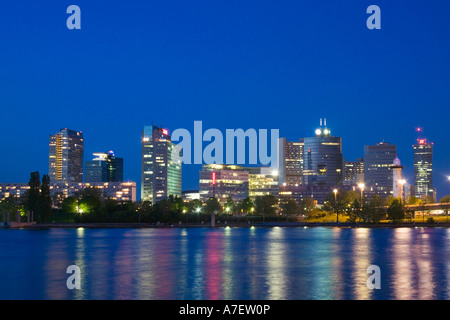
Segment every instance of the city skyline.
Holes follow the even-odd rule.
[[[142,132],[142,148],[140,156],[142,160],[142,164],[143,166],[149,153],[145,153],[144,150],[149,141],[152,145],[153,143],[152,139],[146,138],[151,136],[155,134],[155,132],[160,135],[163,139],[161,141],[163,148],[158,152],[162,155],[163,153],[167,154],[171,153],[163,150],[167,149],[172,149],[175,144],[170,141],[170,133],[169,129],[161,128],[154,125],[144,126],[144,130]],[[381,152],[385,152],[385,150],[390,150],[392,149],[394,153],[392,155],[388,155],[386,159],[382,159],[383,167],[386,166],[386,169],[392,167],[392,162],[394,158],[399,158],[396,152],[397,148],[397,145],[391,144],[388,142],[379,142],[374,145],[363,145],[365,151],[370,150],[376,150],[381,147]],[[195,166],[200,168],[198,172],[197,179],[195,176],[188,179],[189,183],[190,183],[188,187],[184,187],[185,183],[182,183],[183,187],[182,186],[181,191],[190,190],[201,190],[201,183],[202,171],[205,167],[205,164],[201,165],[187,164],[182,164],[183,169],[187,167]],[[346,181],[344,176],[346,173],[345,167],[346,163],[350,162],[354,165],[355,160],[364,160],[369,161],[367,159],[358,158],[354,160],[346,160],[344,153],[340,155],[342,162],[342,171],[341,178],[340,182],[336,184],[330,183],[324,184],[329,186],[338,185],[346,186],[351,185],[355,186],[358,184],[356,180],[352,182],[350,181]],[[320,118],[320,124],[314,132],[316,138],[322,141],[324,137],[331,139],[336,138],[338,142],[339,146],[338,150],[342,149],[342,137],[336,137],[331,134],[328,128],[324,129],[327,130],[325,136],[323,132],[318,133],[319,129],[323,131],[322,120]],[[424,128],[417,129],[416,127],[416,131],[420,131],[421,135],[416,138],[417,144],[412,145],[414,154],[417,158],[416,151],[416,147],[426,144],[435,145],[430,143],[425,139],[422,133]],[[49,169],[52,169],[52,155],[54,152],[52,145],[54,145],[54,140],[55,135],[50,135]],[[92,182],[87,179],[87,165],[94,161],[85,159],[83,160],[84,166],[83,165],[84,171],[82,182]],[[412,171],[412,177],[410,179],[411,174],[407,173],[405,178],[409,178],[406,182],[413,187],[415,186],[416,182],[416,172]],[[141,179],[134,180],[125,178],[124,181],[130,181],[135,182],[138,186],[144,184],[144,170],[141,173]],[[71,132],[76,135],[77,133],[83,137],[82,131],[76,131],[68,128],[60,129],[60,132]],[[388,195],[390,189],[392,193],[392,177],[390,177],[388,183],[387,181],[388,192],[383,191],[380,194]],[[314,137],[302,137],[294,140],[294,143],[300,142],[302,151],[303,149],[303,141],[306,139],[310,139]],[[283,145],[291,145],[293,141],[287,141],[285,137],[280,137],[280,146]],[[378,182],[379,178],[370,178],[368,175],[363,181],[368,185],[373,185],[368,180],[374,179]],[[106,153],[93,153],[97,156],[100,155],[107,156],[108,154],[114,156],[113,150]],[[245,153],[246,151],[246,159],[248,160],[249,147],[247,143]],[[280,164],[282,167],[283,163],[288,169],[290,165],[285,162],[284,158]],[[142,195],[142,189],[138,187],[137,190],[137,194]],[[247,163],[241,164],[237,163],[231,165],[245,166],[249,164]],[[434,160],[433,158],[427,158],[427,161],[432,164]],[[283,184],[282,176],[280,176],[279,181],[279,185]],[[165,158],[162,160],[159,161],[170,163],[167,161],[171,159]],[[370,162],[367,162],[365,167],[367,172],[368,167],[370,166]],[[27,181],[14,181],[14,183],[24,183]],[[285,168],[279,167],[280,173],[284,171]],[[184,179],[182,174],[180,175],[181,183]],[[279,148],[278,152],[283,152],[283,148]],[[261,168],[265,166],[263,166],[259,165],[254,168]],[[441,196],[440,197],[439,193],[436,200],[438,201]],[[248,166],[245,171],[251,171]],[[432,180],[432,175],[431,178],[431,187],[433,187]],[[121,158],[117,158],[122,162],[124,160]],[[166,180],[169,185],[173,183]],[[308,154],[306,151],[303,155],[304,156]],[[313,183],[309,184],[311,186],[316,185]],[[121,172],[123,169],[123,165],[121,165]],[[48,174],[45,172],[41,172],[41,174]],[[0,181],[0,183],[6,183],[8,182]],[[142,196],[137,198],[139,201],[142,197]],[[177,192],[178,195],[181,195],[181,192]],[[300,160],[304,163],[304,158]],[[415,160],[414,165],[416,165],[416,157]],[[319,171],[321,168],[315,168]],[[303,183],[304,186],[308,185],[308,184]],[[308,175],[305,175],[304,178],[308,177]],[[365,153],[363,158],[367,156]],[[281,159],[279,154],[278,159]],[[167,194],[170,193],[166,190]],[[382,158],[385,157],[383,154]],[[292,148],[291,146],[287,148]],[[415,169],[417,170],[417,165]],[[124,174],[122,172],[121,176]],[[84,142],[84,139],[81,140]],[[291,162],[293,159],[290,159]],[[430,172],[433,174],[433,171]],[[402,174],[405,176],[405,173]],[[293,186],[293,183],[290,184]],[[168,145],[166,145],[168,141]],[[377,175],[373,176],[377,177]],[[432,196],[432,192],[430,195]]]
[[[202,120],[207,128],[281,128],[280,136],[292,141],[312,135],[320,117],[326,117],[333,133],[343,138],[343,154],[347,162],[363,157],[363,145],[372,145],[384,140],[398,146],[397,152],[404,166],[404,177],[413,182],[413,146],[416,142],[414,128],[418,126],[425,128],[424,135],[434,143],[433,182],[439,197],[450,193],[449,174],[450,141],[445,120],[450,112],[449,43],[443,40],[450,30],[445,13],[450,5],[410,1],[407,5],[381,1],[382,30],[368,30],[366,24],[368,3],[345,1],[327,6],[317,3],[228,3],[215,6],[205,0],[193,5],[180,1],[169,3],[144,3],[139,6],[111,3],[106,9],[100,4],[82,0],[77,3],[82,10],[82,30],[68,30],[66,8],[53,1],[46,6],[36,3],[7,2],[0,12],[1,41],[5,44],[0,56],[3,62],[0,78],[0,103],[6,115],[0,123],[4,133],[0,138],[2,149],[0,180],[6,182],[27,182],[31,171],[48,172],[48,155],[42,151],[47,149],[48,135],[63,127],[84,131],[85,154],[114,149],[125,159],[125,179],[140,181],[140,130],[152,121],[170,129],[183,128],[192,129],[193,120]],[[199,166],[185,166],[183,189],[196,189]]]

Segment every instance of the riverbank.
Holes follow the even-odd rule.
[[[353,223],[313,222],[260,222],[256,223],[240,222],[236,222],[234,223],[216,223],[215,228],[236,227],[259,227],[263,228],[280,227],[304,227],[302,228],[309,227],[329,227],[352,228],[391,228],[408,227],[412,228],[419,227],[450,227],[450,223],[381,223],[375,224]],[[42,224],[36,224],[13,226],[9,227],[9,229],[38,229],[61,228],[93,228],[97,229],[106,228],[211,228],[210,223],[190,223],[168,224],[142,223],[44,223]]]

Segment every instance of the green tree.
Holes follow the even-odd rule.
[[[377,223],[381,220],[384,219],[386,214],[383,207],[384,203],[383,199],[380,196],[376,195],[362,208],[360,216],[360,218],[364,221],[362,222]]]
[[[220,204],[218,199],[214,197],[210,197],[206,202],[206,204],[204,208],[204,212],[208,214],[214,213],[218,214],[222,213],[222,207]]]
[[[299,213],[300,211],[300,206],[297,201],[291,198],[286,198],[288,199],[283,199],[280,204],[280,207],[283,214],[288,215],[294,215]]]
[[[89,187],[91,188],[86,188],[82,190],[79,194],[78,206],[78,210],[80,214],[84,214],[88,213],[93,214],[98,216],[101,214],[100,210],[102,203],[103,198],[102,192],[98,189],[94,187]]]
[[[48,175],[43,175],[42,179],[42,183],[40,187],[39,204],[39,216],[40,222],[47,222],[52,213],[52,200],[50,194],[50,179]]]
[[[353,223],[361,219],[361,214],[362,208],[360,200],[360,197],[356,198],[354,198],[351,202],[347,203],[344,212],[347,217],[347,221],[349,222],[353,222]]]
[[[278,202],[278,201],[276,197],[272,195],[263,195],[265,196],[256,197],[254,203],[256,208],[256,212],[264,217],[264,216],[268,216],[275,215],[276,213],[276,206]]]
[[[62,203],[62,211],[67,214],[71,214],[76,212],[77,211],[78,201],[74,196],[70,196],[70,197],[65,198]]]
[[[439,200],[439,203],[450,203],[450,195],[447,195],[443,197]]]
[[[155,221],[160,221],[166,223],[168,223],[173,222],[173,218],[172,213],[174,212],[173,207],[173,203],[167,199],[162,199],[154,204],[153,207],[153,217],[157,220]]]
[[[15,220],[15,216],[17,211],[19,211],[21,215],[24,215],[25,213],[24,207],[20,200],[20,199],[17,198],[13,196],[9,196],[1,201],[0,204],[0,213],[5,212],[9,212],[10,218],[10,220]],[[1,215],[0,218],[4,218]],[[5,218],[6,220],[6,216],[5,214]]]
[[[418,198],[414,196],[412,196],[408,198],[406,202],[409,205],[419,205],[421,204],[421,200]]]
[[[389,206],[387,210],[388,218],[393,221],[392,222],[396,223],[401,221],[405,218],[404,206],[401,200],[402,199],[394,199]]]
[[[40,177],[39,172],[35,171],[37,172],[32,172],[30,175],[29,186],[30,187],[27,193],[26,205],[26,209],[30,211],[33,217],[33,219],[39,219],[39,212],[38,214],[39,209],[40,187]]]
[[[233,197],[228,197],[224,207],[225,207],[224,209],[225,213],[229,214],[233,214],[231,213],[235,212],[236,202],[231,198]]]
[[[311,197],[306,197],[301,200],[300,205],[299,212],[304,215],[308,217],[311,215],[315,207],[315,200]]]
[[[253,213],[255,208],[255,205],[252,200],[248,197],[242,201],[242,208],[246,214]]]
[[[202,201],[198,199],[194,199],[188,203],[188,212],[193,213],[199,214],[202,211],[203,205]]]
[[[343,214],[346,210],[349,204],[353,202],[358,199],[358,197],[357,193],[353,194],[353,191],[349,192],[341,191],[343,190],[339,190],[335,193],[330,193],[329,197],[329,201],[326,204],[324,210],[326,210],[332,212],[336,214],[336,221],[339,221],[339,214]]]
[[[152,202],[150,201],[142,201],[140,204],[140,205],[137,210],[138,210],[138,222],[144,221],[149,222],[155,222],[153,221],[152,220],[152,215],[153,209]]]

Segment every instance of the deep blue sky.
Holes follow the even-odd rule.
[[[0,147],[0,182],[27,182],[31,171],[48,172],[48,137],[63,127],[83,131],[85,139],[85,160],[91,160],[91,152],[112,150],[125,159],[125,178],[140,183],[140,133],[144,124],[161,124],[172,131],[177,128],[193,129],[193,120],[202,120],[204,128],[280,129],[280,135],[292,140],[312,135],[321,117],[326,117],[333,134],[343,138],[344,157],[349,161],[363,156],[363,146],[383,140],[396,144],[409,182],[413,182],[412,145],[416,139],[415,127],[422,126],[427,137],[435,143],[434,178],[439,197],[450,193],[446,176],[450,175],[448,122],[450,117],[450,25],[448,21],[449,1],[389,0],[254,1],[174,0],[168,1],[0,0]],[[372,4],[381,6],[382,30],[368,30],[366,8]],[[73,3],[81,7],[81,30],[68,30],[66,8]],[[183,189],[198,188],[198,166],[184,166]]]

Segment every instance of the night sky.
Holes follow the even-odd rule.
[[[385,140],[397,145],[407,182],[413,183],[413,149],[418,125],[424,129],[423,135],[434,142],[434,179],[439,198],[450,193],[450,176],[448,122],[450,118],[450,46],[449,1],[315,0],[305,1],[193,0],[147,1],[43,0],[37,1],[1,0],[0,5],[0,147],[0,182],[28,182],[30,171],[48,172],[48,136],[65,127],[83,131],[85,142],[85,160],[91,160],[92,152],[114,150],[117,156],[124,158],[124,179],[140,183],[140,134],[144,125],[153,123],[169,129],[185,128],[192,131],[194,120],[202,120],[204,129],[280,129],[280,135],[292,140],[313,135],[321,117],[326,119],[333,135],[342,137],[344,157],[350,161],[363,156],[363,146]],[[81,8],[81,30],[70,30],[66,27],[67,7],[73,3]],[[198,189],[198,165],[183,166],[183,189]],[[381,8],[381,30],[368,30],[366,8],[373,3]]]

